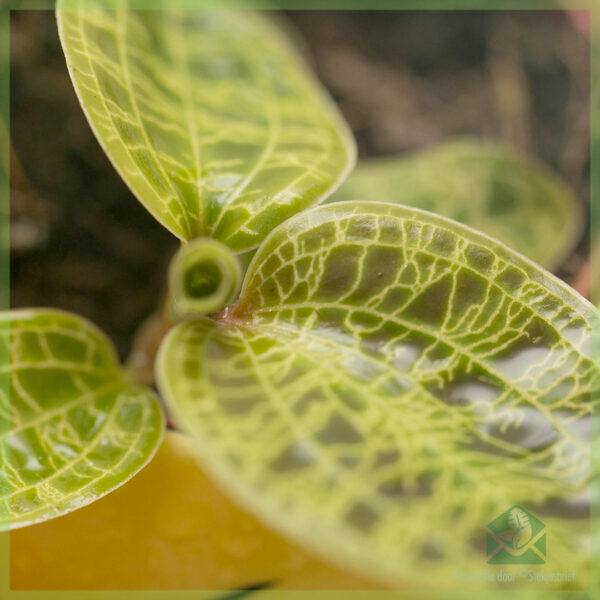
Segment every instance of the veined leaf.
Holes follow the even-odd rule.
[[[262,244],[249,267],[239,302],[215,320],[204,318],[174,327],[163,344],[158,358],[158,382],[178,424],[195,437],[201,458],[225,487],[263,519],[326,555],[404,585],[447,588],[457,585],[455,571],[478,572],[485,562],[485,525],[515,503],[532,510],[543,518],[553,542],[547,567],[571,564],[586,581],[585,519],[561,521],[561,509],[552,517],[547,501],[566,503],[588,483],[589,445],[584,434],[590,418],[590,376],[597,372],[588,355],[590,304],[543,269],[491,239],[450,220],[418,210],[386,203],[349,202],[322,206],[297,215],[276,229]]]
[[[214,237],[240,253],[256,246],[273,227],[298,212],[321,201],[338,184],[354,163],[354,143],[342,117],[281,34],[258,14],[230,11],[172,11],[164,1],[164,10],[129,10],[129,0],[62,1],[58,3],[57,19],[64,52],[79,99],[98,140],[127,184],[158,221],[184,241],[201,236]]]
[[[430,150],[405,157],[371,159],[361,163],[329,201],[360,200],[386,201],[415,207],[440,214],[470,226],[495,238],[549,269],[559,266],[573,248],[582,230],[583,222],[583,210],[566,184],[545,166],[502,145],[471,140],[462,140],[445,143]]]
[[[164,415],[152,390],[129,383],[117,364],[114,350],[101,332],[81,318],[57,310],[33,309],[3,313],[0,318],[0,365],[2,376],[0,391],[0,425],[2,436],[0,448],[1,476],[0,528],[17,527],[56,517],[92,502],[128,480],[152,457],[162,438]]]

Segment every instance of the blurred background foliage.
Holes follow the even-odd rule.
[[[539,158],[562,175],[585,205],[589,202],[589,44],[580,14],[561,11],[416,11],[288,11],[283,15],[299,32],[299,44],[345,115],[357,139],[360,157],[402,154],[431,147],[444,140],[463,135],[502,141]],[[164,290],[166,267],[178,244],[132,196],[96,142],[77,102],[59,45],[52,11],[15,11],[11,13],[11,306],[56,306],[90,317],[110,335],[122,356],[127,355],[132,336],[142,321],[159,306]],[[584,234],[576,250],[559,269],[558,274],[573,284],[585,269],[590,237]]]

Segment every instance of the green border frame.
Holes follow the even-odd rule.
[[[590,134],[591,167],[590,171],[591,235],[592,249],[600,243],[600,0],[270,0],[169,0],[169,9],[236,9],[359,10],[590,10],[591,19],[590,52],[591,95]],[[600,589],[571,592],[525,591],[511,590],[485,591],[478,589],[459,591],[265,591],[251,593],[219,591],[11,591],[9,587],[9,534],[3,531],[0,535],[0,600],[202,600],[212,598],[221,600],[245,597],[284,600],[304,600],[309,594],[311,599],[335,600],[339,599],[362,600],[380,599],[453,600],[461,598],[476,600],[503,600],[507,595],[522,600],[545,597],[574,600],[592,600],[600,595]],[[8,168],[10,113],[10,10],[54,10],[55,0],[0,0],[0,204],[0,232],[7,232],[10,201]],[[9,287],[10,275],[8,245],[0,247],[0,310],[9,309]],[[598,295],[591,300],[600,307],[600,253],[596,253],[591,266],[592,288]],[[600,460],[600,425],[595,414],[592,424],[592,440],[592,455]],[[150,9],[160,6],[159,0],[130,0],[133,9]],[[600,360],[600,321],[592,338],[592,354]],[[600,521],[600,498],[593,497],[591,523]],[[591,555],[591,570],[600,571],[600,555]],[[82,0],[64,0],[67,8],[69,1],[78,2]],[[600,574],[596,574],[595,579],[600,581]]]

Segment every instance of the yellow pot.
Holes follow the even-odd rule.
[[[225,590],[267,584],[270,589],[376,589],[381,586],[325,562],[271,531],[231,502],[200,469],[193,456],[190,442],[182,435],[169,432],[156,456],[146,468],[121,488],[87,507],[48,522],[13,531],[10,536],[11,589],[146,590],[168,589]]]

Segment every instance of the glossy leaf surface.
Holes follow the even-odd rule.
[[[92,2],[59,1],[58,24],[65,55],[78,96],[94,132],[119,173],[150,212],[179,238],[214,237],[239,252],[254,248],[273,227],[294,214],[321,201],[345,175],[354,162],[354,143],[337,110],[276,28],[259,14],[231,11],[189,11],[159,10],[128,11],[129,1],[96,0]],[[94,10],[117,6],[120,10]],[[65,10],[81,6],[87,10]]]
[[[0,528],[18,527],[55,517],[92,502],[128,480],[152,457],[162,437],[163,425],[162,411],[153,391],[129,383],[118,367],[114,350],[102,333],[85,320],[67,313],[43,309],[32,309],[3,313],[0,322],[0,365],[2,376],[0,403],[0,426],[2,431]]]
[[[485,564],[485,525],[517,503],[543,518],[553,542],[547,565],[574,565],[585,583],[586,508],[570,498],[586,489],[590,446],[585,435],[590,413],[590,374],[597,372],[588,355],[590,305],[556,278],[489,238],[439,216],[392,204],[348,202],[323,206],[294,217],[275,230],[263,243],[249,268],[239,302],[215,320],[205,319],[178,325],[165,340],[159,356],[158,382],[179,426],[193,434],[205,464],[237,498],[268,522],[330,557],[403,585],[447,588],[462,584],[454,579],[455,569],[473,571]],[[568,521],[559,518],[574,501],[578,518]]]
[[[329,201],[360,200],[371,200],[397,203],[437,213],[468,225],[493,237],[545,267],[551,269],[560,265],[575,245],[583,227],[583,211],[572,192],[562,180],[543,165],[508,148],[497,144],[465,140],[460,140],[440,145],[432,150],[405,157],[372,159],[361,163]]]

